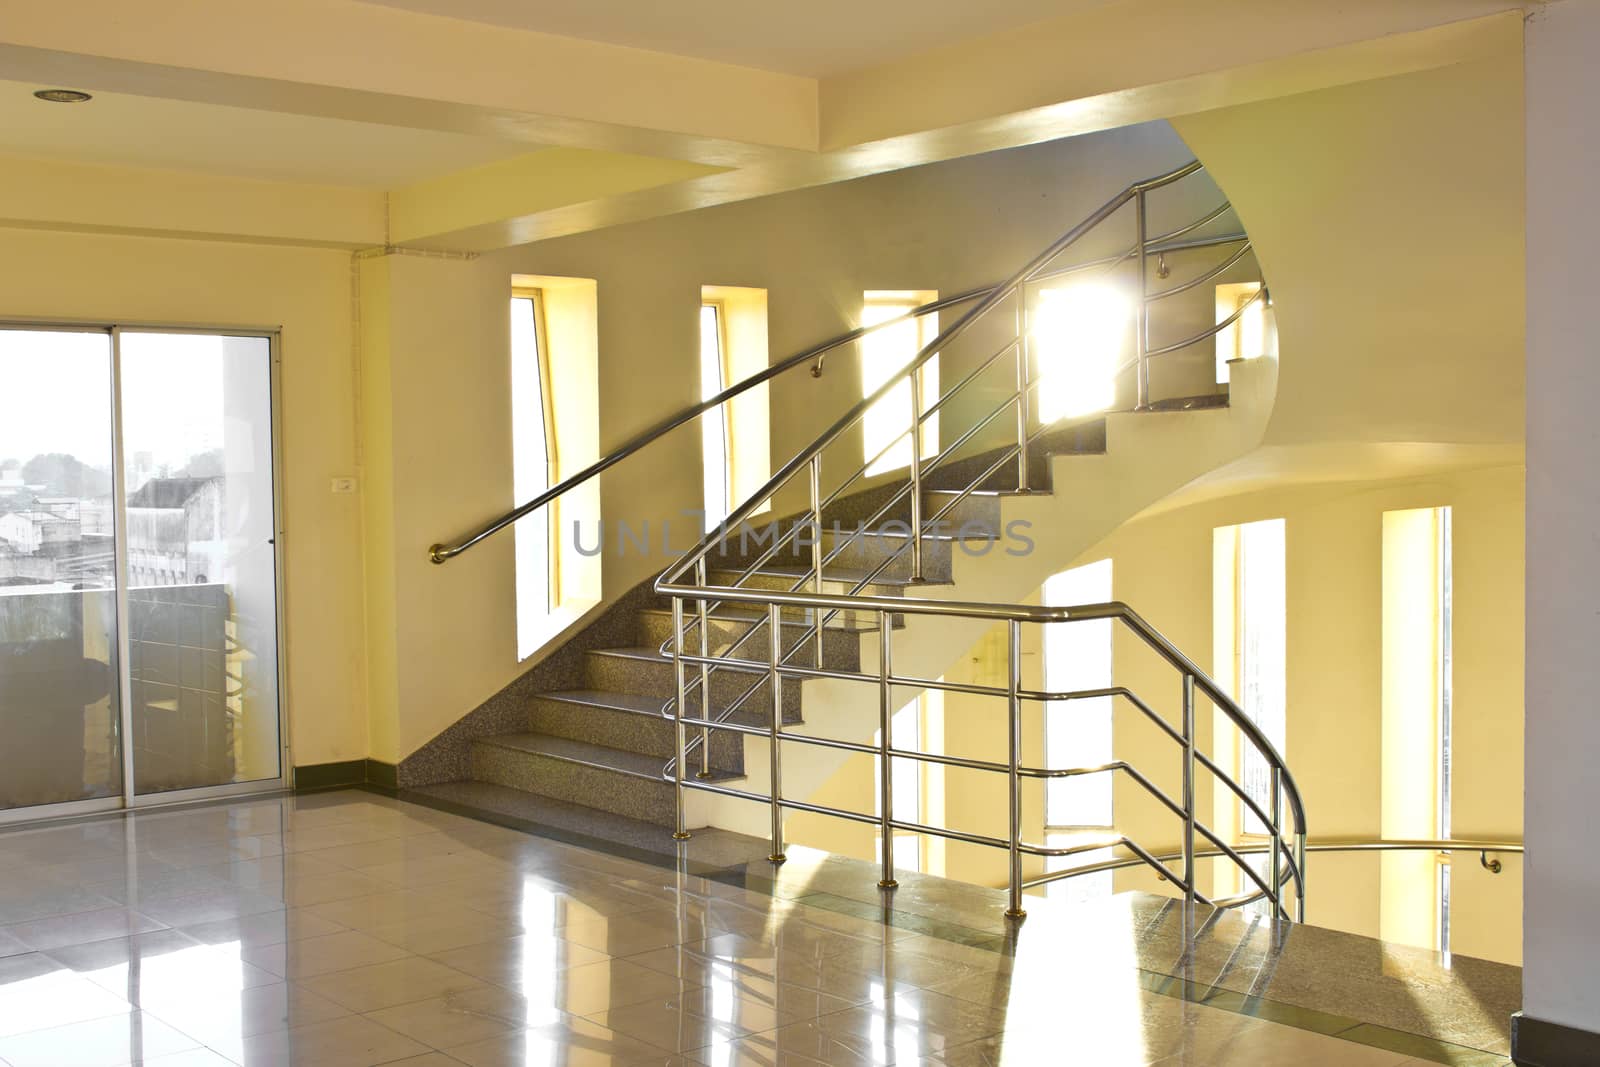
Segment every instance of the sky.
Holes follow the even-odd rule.
[[[0,329],[0,459],[24,462],[40,453],[67,452],[95,468],[109,468],[111,460],[110,337],[105,331],[77,332]],[[155,466],[181,467],[191,456],[223,446],[223,390],[225,361],[244,359],[256,363],[253,344],[248,352],[236,344],[225,354],[225,339],[214,335],[122,333],[123,404],[125,451],[130,460],[136,453],[150,452]],[[266,419],[267,341],[259,340],[259,369],[249,369],[245,388],[259,388],[260,400],[249,405]]]

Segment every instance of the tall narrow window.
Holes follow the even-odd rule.
[[[1261,287],[1260,282],[1222,284],[1216,287],[1215,321],[1220,323],[1237,314],[1239,318],[1218,332],[1215,339],[1215,379],[1218,384],[1230,383],[1230,361],[1256,358],[1266,354],[1268,346],[1266,304],[1264,299],[1256,299]]]
[[[530,501],[552,486],[555,457],[542,293],[535,289],[518,289],[511,299],[511,363],[514,496],[519,505]],[[544,621],[554,606],[555,593],[554,554],[551,550],[553,509],[546,506],[515,525],[515,571],[519,660],[532,654],[542,644]]]
[[[908,467],[912,458],[910,431],[919,413],[912,411],[913,397],[910,379],[903,379],[866,412],[863,422],[864,457],[869,475]],[[899,374],[939,332],[936,313],[894,323],[865,336],[861,342],[861,365],[863,396],[870,395]],[[938,297],[937,293],[928,291],[867,291],[861,319],[864,327],[889,322]],[[932,356],[918,371],[923,411],[938,400],[939,380],[938,355]],[[925,459],[937,453],[939,443],[938,412],[922,422],[922,454]]]
[[[1123,291],[1107,283],[1080,283],[1041,290],[1030,327],[1037,384],[1035,396],[1039,420],[1044,424],[1109,409],[1115,404],[1117,371],[1133,349],[1134,304]]]
[[[934,776],[935,765],[902,757],[892,757],[892,798],[894,818],[898,821],[927,823],[930,809],[929,794],[935,792],[942,797],[943,775]],[[925,742],[942,737],[942,693],[930,690],[904,705],[892,716],[891,725],[893,748],[912,751],[937,751]],[[901,832],[894,835],[894,864],[897,869],[924,871],[924,844],[921,835]],[[882,763],[874,756],[875,781]],[[881,834],[876,845],[878,857],[882,856]],[[880,803],[875,813],[882,815]]]
[[[702,445],[705,526],[708,531],[717,527],[728,517],[732,508],[732,463],[730,415],[731,405],[725,403],[700,417]],[[727,388],[729,379],[724,318],[721,305],[705,301],[700,308],[700,376],[702,400],[710,399]]]
[[[1280,518],[1217,529],[1216,535],[1227,547],[1219,558],[1226,565],[1216,578],[1227,587],[1219,590],[1218,600],[1233,606],[1229,650],[1232,695],[1244,712],[1281,754],[1286,742],[1286,651],[1285,522]],[[1264,810],[1271,811],[1271,775],[1269,763],[1256,746],[1240,734],[1236,763],[1245,793]],[[1237,828],[1245,834],[1264,834],[1268,829],[1249,807],[1239,802]]]
[[[1112,625],[1107,620],[1053,624],[1043,627],[1045,688],[1052,692],[1083,692],[1112,686]],[[1096,767],[1112,760],[1112,698],[1096,697],[1048,703],[1045,709],[1046,764],[1051,767]],[[1108,773],[1047,780],[1045,793],[1047,845],[1066,844],[1072,835],[1086,830],[1109,830],[1113,822],[1113,781]],[[1046,580],[1043,591],[1044,605],[1057,607],[1109,602],[1112,598],[1112,560],[1106,559],[1067,570]],[[1082,899],[1111,895],[1112,871],[1048,883],[1047,895],[1058,899]],[[1109,849],[1047,860],[1047,870],[1065,869],[1111,858]]]
[[[1383,514],[1383,664],[1381,828],[1384,837],[1398,839],[1447,838],[1451,832],[1451,510],[1447,507],[1390,511]],[[1435,853],[1383,855],[1380,930],[1384,939],[1448,951],[1451,883],[1448,857]]]

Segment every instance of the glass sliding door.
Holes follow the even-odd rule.
[[[281,776],[271,339],[263,336],[118,330],[116,334],[120,382],[121,454],[124,468],[130,704],[129,738],[135,795],[277,779]]]
[[[111,337],[109,330],[0,328],[0,813],[29,807],[118,797],[123,791],[117,609]]]

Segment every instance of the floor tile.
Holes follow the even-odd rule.
[[[113,1016],[125,1015],[134,1010],[129,1002],[75,973],[42,954],[32,953],[0,959],[0,1038]]]
[[[646,1059],[665,1055],[660,1048],[614,1032],[584,1019],[564,1018],[559,1021],[444,1050],[446,1054],[472,1067],[525,1067],[530,1064],[559,1064],[563,1067],[630,1067]]]
[[[182,932],[204,942],[214,944],[236,944],[242,947],[263,947],[344,932],[347,928],[313,914],[307,908],[290,908],[285,910],[265,912],[182,927]]]
[[[524,1027],[529,1021],[526,999],[508,990],[490,986],[370,1012],[368,1018],[434,1048],[443,1048],[480,1042]]]
[[[213,1046],[219,1053],[248,1067],[369,1067],[431,1052],[426,1046],[358,1015],[352,1015],[319,1023],[247,1037],[235,1042]]]
[[[546,985],[553,975],[571,968],[602,962],[609,958],[603,952],[566,941],[553,935],[521,934],[515,937],[493,940],[427,954],[429,958],[486,981],[516,989],[531,984]]]
[[[120,907],[38,920],[6,927],[4,931],[35,950],[49,950],[59,947],[123,937],[163,929],[166,925],[129,908]]]
[[[301,980],[328,973],[394,960],[410,955],[405,950],[356,931],[347,931],[318,937],[308,938],[277,945],[244,947],[241,952],[242,959],[271,972],[290,979]]]
[[[0,1039],[0,1059],[15,1067],[117,1067],[128,1064],[144,1064],[155,1058],[198,1048],[197,1041],[145,1013],[135,1012]]]
[[[220,990],[210,993],[147,996],[143,1002],[144,1010],[207,1045],[218,1046],[259,1034],[305,1026],[352,1014],[349,1010],[293,983],[278,982],[236,990]]]
[[[480,988],[488,983],[429,959],[416,956],[409,957],[308,978],[300,982],[305,988],[355,1012],[362,1013]]]

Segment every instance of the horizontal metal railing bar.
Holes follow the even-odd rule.
[[[1233,792],[1241,802],[1249,808],[1263,826],[1274,827],[1274,821],[1259,804],[1255,799],[1251,797],[1241,784],[1203,753],[1196,751],[1196,761],[1210,772]]]
[[[822,357],[833,350],[855,342],[869,334],[923,316],[987,297],[997,286],[967,291],[927,303],[898,316],[848,331],[818,345],[788,357],[698,403],[687,407],[638,433],[600,459],[530,500],[452,543],[441,543],[430,547],[430,557],[434,563],[446,562],[636,453],[663,436],[721,405],[796,367],[816,362],[813,375],[820,375]]]
[[[1206,272],[1190,280],[1166,289],[1147,294],[1146,300],[1151,301],[1162,300],[1191,290],[1210,281],[1232,267],[1252,251],[1253,245],[1247,238],[1238,250]]]
[[[1389,840],[1383,839],[1336,840],[1308,841],[1305,846],[1306,853],[1333,853],[1403,851],[1469,852],[1523,854],[1526,848],[1522,842],[1502,840],[1454,839]],[[1048,881],[1138,866],[1141,861],[1132,857],[1121,857],[1050,873],[1046,876],[1028,881],[1024,886],[1030,888]],[[1270,843],[1238,845],[1233,850],[1241,856],[1264,855],[1270,851]],[[1195,854],[1197,859],[1223,858],[1223,853],[1216,849],[1198,849]],[[1156,853],[1158,858],[1170,862],[1181,858],[1181,851]],[[1292,849],[1287,849],[1282,859],[1293,868]],[[1285,878],[1286,883],[1297,879]]]
[[[1221,708],[1228,709],[1237,729],[1271,762],[1281,767],[1297,830],[1304,832],[1304,811],[1294,782],[1275,747],[1226,693],[1195,664],[1127,605],[1120,602],[1076,606],[1008,605],[857,594],[845,596],[809,592],[682,586],[661,582],[656,588],[665,595],[692,598],[714,594],[719,600],[801,607],[830,607],[845,610],[875,610],[903,614],[920,614],[985,620],[1045,623],[1100,619],[1119,619],[1181,673],[1193,675],[1200,691]]]
[[[1231,203],[1225,203],[1212,212],[1191,224],[1151,241],[1147,246],[1147,255],[1168,254],[1228,245],[1248,240],[1247,234],[1237,233],[1180,241],[1172,239],[1214,220],[1231,208]],[[1037,286],[1054,279],[1100,267],[1115,266],[1137,258],[1137,245],[1120,255],[1109,255],[1040,273],[1030,280],[1030,284]]]
[[[1215,336],[1238,320],[1251,305],[1264,298],[1267,291],[1263,284],[1231,314],[1211,327],[1187,339],[1171,344],[1149,349],[1145,353],[1147,359],[1172,353],[1188,347]]]

